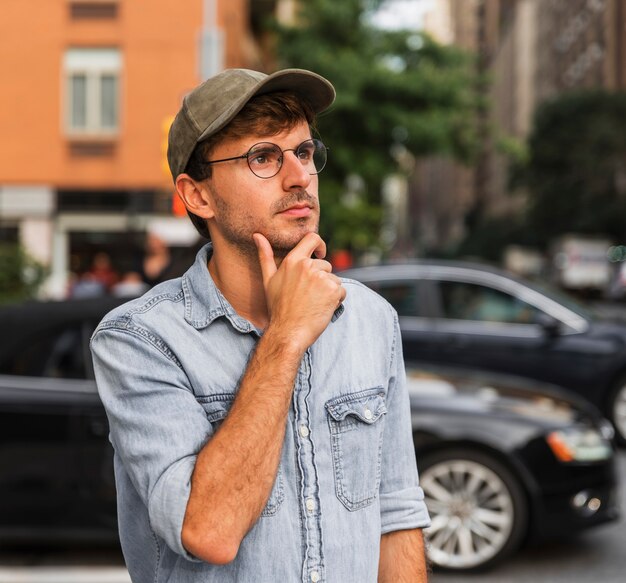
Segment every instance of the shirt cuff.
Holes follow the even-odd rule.
[[[192,456],[183,459],[169,468],[167,472],[159,479],[150,497],[149,506],[149,513],[151,526],[157,535],[162,538],[173,551],[190,561],[197,562],[201,561],[189,553],[184,547],[182,541],[182,528],[191,488],[191,476],[195,467],[197,456]]]
[[[390,493],[381,493],[380,498],[381,520],[381,533],[384,534],[399,530],[404,530],[416,528],[425,528],[430,526],[430,518],[424,500],[424,494],[422,490],[419,486]]]

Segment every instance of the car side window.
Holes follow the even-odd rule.
[[[32,342],[24,346],[9,360],[0,369],[0,374],[41,377],[84,379],[88,377],[88,356],[85,338],[89,339],[89,331],[84,323],[78,323],[72,326],[50,330],[39,336]]]
[[[412,282],[392,281],[384,282],[373,282],[366,284],[371,288],[378,293],[390,303],[398,313],[399,316],[405,316],[414,317],[418,316],[417,285]]]
[[[540,310],[518,298],[500,290],[481,285],[466,282],[446,281],[441,281],[439,285],[441,293],[442,308],[444,317],[450,319],[503,323],[526,324],[537,323]]]

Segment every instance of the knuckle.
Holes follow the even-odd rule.
[[[332,268],[331,264],[327,261],[320,259],[314,259],[316,260],[311,260],[313,261],[315,266],[321,271],[331,273],[329,272],[333,269]]]

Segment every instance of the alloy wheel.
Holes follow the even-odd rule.
[[[516,512],[514,494],[503,478],[484,464],[470,459],[448,459],[436,462],[422,471],[420,482],[423,489],[432,524],[425,532],[428,540],[430,558],[437,566],[457,570],[476,569],[494,561],[510,547],[514,537],[518,538],[516,528]]]

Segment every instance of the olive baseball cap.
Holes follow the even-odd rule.
[[[278,91],[292,91],[308,102],[317,114],[331,105],[335,97],[335,90],[330,82],[318,74],[303,69],[284,69],[269,75],[260,72],[244,69],[228,69],[205,81],[184,97],[182,106],[172,124],[169,132],[167,157],[170,170],[174,179],[183,172],[197,143],[209,138],[225,127],[241,110],[250,99],[256,96]]]

